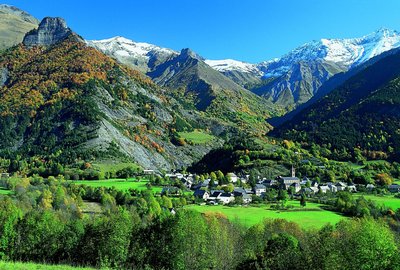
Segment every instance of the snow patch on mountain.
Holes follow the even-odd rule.
[[[342,64],[348,67],[356,66],[365,62],[372,58],[385,52],[400,46],[400,33],[389,29],[381,29],[371,34],[361,38],[349,39],[322,39],[321,42],[322,46],[326,47],[327,54],[324,60]]]
[[[139,42],[135,42],[129,39],[123,37],[117,36],[119,37],[115,37],[108,39],[87,41],[87,44],[96,48],[106,53],[106,54],[119,55],[124,57],[128,56],[135,57],[143,57],[147,58],[151,57],[151,53],[155,52],[168,55],[176,54],[178,53],[170,49],[160,47],[147,43]]]
[[[270,61],[262,62],[257,67],[264,72],[264,77],[280,76],[287,72],[293,64],[301,62],[320,61],[332,62],[346,70],[359,65],[380,54],[389,50],[400,47],[400,33],[396,31],[382,28],[373,33],[360,38],[344,39],[322,39],[318,41],[313,41],[305,44],[295,49],[281,58]]]
[[[206,61],[210,66],[219,71],[224,72],[234,70],[250,73],[261,74],[260,76],[265,78],[272,77],[278,77],[284,75],[291,69],[292,65],[302,62],[323,61],[335,63],[344,70],[357,66],[382,53],[392,49],[400,47],[400,33],[393,30],[383,28],[373,33],[360,38],[342,39],[323,39],[310,42],[296,48],[287,54],[280,58],[276,58],[272,60],[262,62],[256,65],[229,59],[225,60],[208,60]]]
[[[227,59],[225,60],[205,60],[205,61],[208,65],[216,70],[221,72],[234,71],[238,71],[246,73],[258,73],[260,72],[257,67],[257,65],[239,61],[231,59]]]

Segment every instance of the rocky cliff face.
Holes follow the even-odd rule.
[[[63,40],[72,35],[76,37],[77,41],[82,41],[76,34],[75,35],[69,27],[68,29],[66,22],[61,18],[57,18],[45,17],[41,22],[38,29],[35,29],[26,34],[23,41],[23,44],[29,47],[40,45],[49,46],[59,42]]]

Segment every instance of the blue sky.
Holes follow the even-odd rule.
[[[210,59],[221,59],[230,58],[254,63],[281,56],[292,49],[309,41],[322,38],[334,38],[357,37],[370,33],[382,27],[400,30],[400,0],[246,0],[114,0],[110,1],[62,0],[8,0],[7,4],[14,5],[41,19],[46,16],[59,16],[64,18],[72,29],[87,39],[102,39],[117,36],[122,36],[138,41],[146,42],[178,50],[189,47],[204,57]]]

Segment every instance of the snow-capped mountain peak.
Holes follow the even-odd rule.
[[[380,54],[389,50],[400,47],[400,33],[396,31],[384,28],[382,28],[374,32],[360,38],[338,39],[323,39],[307,43],[297,48],[285,55],[281,58],[270,61],[266,61],[259,64],[259,68],[264,71],[266,77],[283,75],[292,65],[301,61],[321,61],[332,62],[346,70],[359,65]]]
[[[206,63],[213,68],[218,71],[223,72],[234,71],[238,71],[246,73],[259,73],[260,71],[258,70],[256,65],[231,59],[227,59],[223,60],[205,60]]]
[[[334,63],[339,67],[346,70],[359,65],[380,54],[389,50],[400,47],[400,33],[394,30],[382,28],[374,32],[359,38],[335,39],[324,39],[312,41],[296,48],[287,54],[281,57],[259,63],[258,65],[246,63],[230,59],[222,60],[208,60],[205,62],[215,69],[221,72],[236,71],[241,71],[246,73],[261,74],[262,77],[276,77],[284,74],[289,71],[292,65],[300,62],[321,61]]]
[[[119,61],[118,56],[123,57],[143,57],[147,58],[151,57],[151,52],[155,53],[168,55],[177,54],[176,52],[170,49],[160,47],[147,43],[139,42],[135,42],[129,39],[119,36],[108,39],[87,41],[87,44],[96,48],[102,51],[107,54],[114,55]]]
[[[344,65],[347,67],[357,66],[382,53],[400,46],[400,34],[396,31],[382,28],[373,33],[360,38],[348,39],[321,39],[321,44],[326,47],[327,54],[323,60],[339,63]]]

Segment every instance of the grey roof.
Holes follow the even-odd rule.
[[[207,179],[202,182],[202,186],[208,186],[211,180],[209,179]]]
[[[260,183],[264,184],[268,184],[270,185],[276,183],[278,182],[276,180],[268,179],[269,180],[264,180]]]
[[[345,185],[343,182],[339,182],[335,185],[337,186],[346,187],[346,183]]]
[[[254,189],[258,190],[256,189],[266,189],[266,186],[261,184],[256,184],[254,188]]]
[[[233,195],[234,194],[227,192],[229,193],[224,193],[220,195],[220,199],[222,197],[232,197]]]
[[[249,194],[243,194],[243,199],[249,199],[253,197]]]
[[[209,193],[207,191],[199,189],[198,189],[194,192],[194,196],[201,197],[203,197],[205,193]]]
[[[234,192],[246,193],[245,189],[241,187],[235,187],[234,190]]]
[[[297,177],[280,177],[282,180],[287,181],[293,181],[294,180],[299,181],[301,180]]]
[[[302,189],[303,192],[315,192],[310,188],[305,187],[305,188]]]
[[[221,190],[222,191],[216,190],[216,191],[212,191],[211,196],[212,197],[217,197],[225,192]]]

